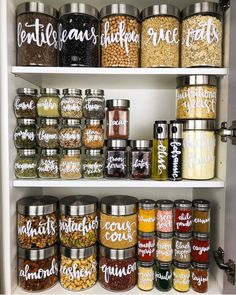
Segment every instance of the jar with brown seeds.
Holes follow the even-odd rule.
[[[29,88],[18,88],[17,91],[17,96],[15,97],[13,105],[14,111],[16,118],[36,118],[37,116],[37,100],[38,100],[37,96],[38,92],[37,89]]]
[[[39,158],[38,167],[38,174],[40,178],[58,178],[60,177],[59,168],[59,150],[57,149],[42,149],[41,152],[41,154]]]
[[[83,100],[82,95],[82,89],[68,88],[67,89],[63,89],[63,95],[64,95],[61,99],[60,104],[61,116],[64,118],[78,119],[82,119],[83,116],[82,109]]]
[[[64,148],[73,149],[79,148],[81,147],[82,135],[81,125],[81,121],[77,119],[64,119],[63,122],[63,126],[60,130],[59,135],[59,139],[60,147],[66,149]]]
[[[44,118],[45,119],[41,119],[40,126],[37,131],[37,142],[39,147],[42,148],[58,148],[59,146],[59,121],[58,119],[54,119]]]
[[[100,149],[104,147],[104,135],[103,120],[85,120],[85,127],[83,131],[83,143],[85,147],[85,148],[92,149]]]
[[[60,160],[59,171],[60,169],[60,177],[64,179],[77,179],[81,178],[81,152],[79,149],[73,150],[75,149],[65,149],[67,150],[63,150],[63,155]]]

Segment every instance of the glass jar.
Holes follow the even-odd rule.
[[[59,151],[56,149],[42,149],[41,151],[41,155],[39,159],[38,166],[38,174],[40,178],[47,178],[45,179],[54,178],[58,178],[60,177],[59,170]]]
[[[103,150],[97,149],[89,149],[85,150],[85,157],[83,158],[82,165],[82,174],[83,178],[92,179],[96,179],[103,178],[104,170],[104,161]]]
[[[141,34],[141,67],[179,67],[179,60],[180,38],[180,12],[178,8],[172,5],[166,4],[159,4],[148,7],[141,12],[142,27]]]
[[[156,248],[156,259],[161,262],[172,262],[173,252],[172,244],[173,238],[173,233],[157,233]]]
[[[98,38],[99,30],[99,14],[98,10],[94,7],[86,4],[80,3],[67,3],[60,8],[59,13],[59,65],[63,67],[99,67],[99,42]]]
[[[103,120],[96,120],[92,119],[94,120],[85,120],[85,126],[83,132],[83,143],[86,149],[87,148],[96,149],[100,149],[104,147],[104,135]]]
[[[48,5],[41,2],[27,2],[21,4],[17,6],[16,13],[17,17],[16,30],[16,40],[17,62],[17,66],[45,66],[49,67],[57,66],[58,33],[57,32],[58,26],[57,19],[58,15],[58,11],[54,8]]]
[[[140,41],[139,26],[139,10],[133,6],[128,4],[111,4],[103,7],[100,14],[101,20],[101,67],[130,67],[134,68],[139,66],[139,45]]]
[[[107,110],[106,113],[106,134],[108,139],[128,139],[129,137],[129,113],[130,101],[125,99],[114,99],[110,100],[107,100],[106,103]]]
[[[82,109],[83,100],[82,95],[82,89],[68,88],[67,89],[63,89],[63,95],[65,95],[61,98],[60,105],[61,117],[63,118],[78,119],[82,119],[83,116]]]
[[[18,155],[16,158],[14,165],[15,175],[18,178],[23,179],[27,179],[27,178],[31,179],[36,178],[38,177],[37,170],[37,158],[36,149],[20,149],[17,151]]]
[[[155,201],[154,201],[150,199],[143,199],[138,202],[138,230],[142,232],[154,232],[155,230]]]
[[[100,245],[99,250],[100,255],[99,256],[99,281],[102,287],[110,291],[118,292],[122,292],[127,291],[131,289],[136,285],[137,277],[137,266],[135,252],[135,247],[124,249],[111,249]]]
[[[191,202],[187,200],[179,199],[174,202],[175,212],[175,224],[174,228],[176,232],[183,233],[188,233],[192,231],[192,202]]]
[[[205,233],[193,233],[192,246],[192,261],[200,263],[207,263],[209,262],[210,248],[210,241],[209,234]]]
[[[37,145],[36,140],[36,120],[34,119],[17,119],[17,124],[19,125],[15,128],[14,133],[14,139],[15,147],[18,149],[25,149],[36,148]]]
[[[63,246],[71,248],[81,248],[88,247],[93,245],[97,242],[98,236],[98,212],[97,214],[98,206],[98,200],[96,197],[87,195],[76,195],[72,196],[65,197],[60,200],[60,213],[59,220],[60,238],[60,242]]]
[[[222,55],[223,25],[223,11],[219,3],[203,2],[205,3],[197,3],[187,6],[182,12],[182,35],[181,58],[181,67],[199,67],[201,66],[222,67]]]
[[[173,213],[173,208],[174,204],[172,201],[168,200],[158,200],[156,203],[156,231],[159,232],[169,233],[173,232],[173,222],[174,218]]]
[[[58,199],[55,197],[49,196],[33,196],[25,197],[17,201],[17,210],[18,220],[17,224],[18,230],[18,234],[17,238],[19,246],[26,249],[37,248],[45,248],[54,245],[58,240],[57,215],[58,203]]]
[[[153,289],[154,285],[154,262],[145,262],[139,261],[138,264],[138,279],[137,284],[138,288],[144,291],[149,291]]]
[[[214,178],[215,174],[215,148],[216,144],[215,129],[215,122],[211,120],[189,120],[184,122],[183,143],[183,179],[201,180],[205,180]]]
[[[132,179],[143,179],[150,178],[151,176],[151,164],[152,154],[151,149],[152,145],[152,141],[148,140],[133,140],[129,143],[132,148],[130,152],[130,175]]]
[[[197,199],[193,201],[193,230],[194,232],[205,233],[209,233],[210,229],[210,202],[206,200],[198,199]]]
[[[209,265],[207,264],[197,263],[193,262],[192,264],[191,275],[192,289],[196,292],[200,293],[204,293],[208,291],[209,272]]]
[[[103,120],[105,117],[105,105],[104,90],[100,89],[86,89],[85,92],[86,97],[85,98],[83,102],[83,114],[86,119],[90,119]]]
[[[138,234],[138,247],[137,254],[139,261],[150,262],[154,261],[155,251],[155,232],[150,233],[142,232],[139,231]]]
[[[178,262],[190,262],[191,260],[191,246],[192,234],[190,233],[175,233],[175,235],[173,241],[173,260],[174,260]]]
[[[41,126],[38,128],[37,133],[37,143],[40,148],[58,148],[59,146],[59,123],[58,119],[54,119],[45,118],[41,119]]]
[[[42,249],[25,249],[18,247],[18,276],[19,286],[26,291],[30,292],[43,291],[49,289],[55,285],[58,280],[59,268],[59,264],[57,252],[57,245]]]
[[[137,245],[137,199],[133,197],[129,196],[117,195],[111,195],[113,196],[108,196],[101,199],[100,220],[100,243],[105,246],[111,248],[122,249],[131,247]]]
[[[80,148],[82,144],[82,138],[81,121],[77,119],[64,119],[62,124],[63,124],[59,132],[59,143],[61,148],[73,149]]]
[[[16,118],[36,118],[37,116],[37,102],[38,98],[37,97],[38,91],[37,89],[29,88],[18,88],[17,91],[17,96],[15,97],[13,105],[14,111]]]
[[[63,155],[60,160],[59,168],[60,172],[60,177],[63,179],[80,179],[81,177],[81,151],[78,149],[65,149],[67,150],[63,150]]]
[[[159,291],[166,292],[172,289],[172,267],[171,263],[160,262],[156,261],[155,270],[154,280],[155,282],[155,286]]]
[[[60,99],[59,97],[60,91],[59,89],[51,88],[41,88],[40,91],[41,96],[39,97],[37,105],[37,112],[39,117],[46,117],[53,118],[57,118],[60,116],[59,111],[59,105]]]
[[[190,287],[190,263],[182,263],[174,261],[173,264],[173,287],[176,291],[181,292],[185,292],[189,291]]]
[[[95,245],[85,248],[78,249],[72,248],[68,248],[61,245],[60,248],[61,257],[60,266],[60,283],[62,287],[68,290],[73,291],[80,291],[88,289],[94,286],[97,281],[97,260],[96,258],[97,246]]]

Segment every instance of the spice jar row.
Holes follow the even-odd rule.
[[[141,12],[134,6],[127,4],[111,4],[102,8],[100,12],[94,7],[83,3],[64,4],[58,11],[49,5],[38,2],[27,2],[19,5],[16,12],[17,16],[16,33],[17,66],[57,66],[59,54],[59,66],[90,67],[138,67],[141,63],[141,67],[188,67],[205,66],[222,67],[222,52],[223,10],[220,4],[209,2],[190,4],[181,13],[177,7],[167,4],[159,4],[148,7]]]

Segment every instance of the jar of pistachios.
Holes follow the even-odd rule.
[[[14,166],[15,174],[17,178],[22,178],[20,179],[29,178],[36,178],[38,177],[37,168],[37,158],[36,149],[19,149],[18,151],[18,155],[15,161]]]

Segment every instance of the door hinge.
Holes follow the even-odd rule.
[[[217,250],[213,252],[215,261],[218,267],[223,270],[226,274],[228,278],[228,281],[233,285],[235,285],[235,264],[233,260],[229,259],[228,262],[225,263],[224,260],[224,251],[220,246]]]
[[[229,7],[230,9],[230,0],[220,0],[219,2],[225,12]]]
[[[229,128],[227,122],[222,122],[221,124],[221,128],[217,130],[217,133],[220,137],[221,135],[221,141],[223,142],[227,142],[227,139],[230,138],[232,142],[233,145],[236,145],[236,121],[233,121],[231,126]]]

